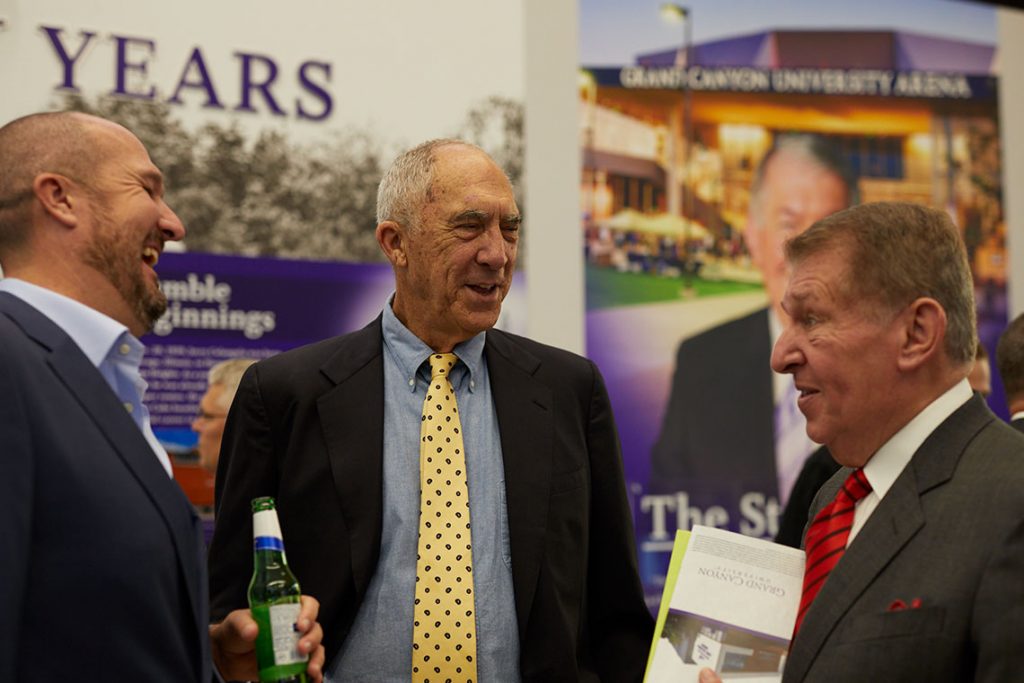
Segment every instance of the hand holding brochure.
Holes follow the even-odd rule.
[[[707,667],[715,670],[724,681],[741,680],[745,683],[779,683],[785,661],[800,599],[804,566],[804,551],[710,527],[695,526],[691,532],[679,532],[674,549],[645,680],[651,682],[696,683],[700,669]]]

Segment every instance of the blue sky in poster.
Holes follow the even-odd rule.
[[[991,6],[951,0],[859,0],[855,3],[844,0],[684,0],[678,3],[690,9],[693,22],[693,41],[698,43],[773,29],[818,29],[841,28],[890,29],[954,38],[958,40],[991,44],[996,44],[996,12]],[[681,43],[682,25],[666,22],[658,12],[663,0],[580,0],[580,63],[589,66],[633,64],[637,54],[673,48]]]

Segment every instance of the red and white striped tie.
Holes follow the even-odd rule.
[[[806,566],[801,600],[793,636],[797,633],[808,609],[830,573],[844,554],[853,523],[856,503],[871,492],[871,486],[860,468],[849,475],[833,501],[818,513],[807,532],[805,545],[806,553]]]

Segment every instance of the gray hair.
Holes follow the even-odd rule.
[[[941,305],[947,316],[945,351],[952,362],[962,365],[973,364],[978,345],[972,276],[964,244],[959,231],[948,214],[941,210],[905,202],[876,202],[849,208],[822,219],[805,232],[787,242],[785,248],[787,261],[795,265],[808,256],[846,247],[849,258],[843,286],[847,295],[879,304],[889,312],[898,311],[920,297],[930,297]]]
[[[806,160],[837,177],[845,187],[847,194],[847,206],[853,205],[859,202],[859,194],[855,176],[847,163],[833,144],[820,135],[804,133],[783,133],[776,137],[771,147],[762,159],[755,170],[751,187],[751,204],[753,211],[757,214],[762,198],[762,190],[769,163],[779,154],[793,155]]]
[[[216,363],[210,368],[208,374],[208,386],[220,385],[225,388],[219,400],[220,405],[226,410],[230,407],[239,385],[242,377],[247,369],[257,361],[249,358],[234,358]]]
[[[436,151],[442,147],[455,145],[477,150],[486,154],[482,149],[471,143],[451,138],[439,138],[422,143],[400,155],[386,171],[378,187],[377,200],[377,222],[393,221],[411,230],[418,228],[418,216],[420,209],[432,199],[431,191],[435,175]]]

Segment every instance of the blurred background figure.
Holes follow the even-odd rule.
[[[807,230],[814,222],[858,202],[855,178],[839,151],[825,138],[808,134],[780,134],[761,161],[753,180],[745,239],[755,266],[762,273],[767,306],[682,341],[678,349],[674,374],[660,434],[652,450],[650,486],[655,491],[687,491],[692,506],[723,506],[731,520],[742,518],[739,501],[747,495],[777,501],[783,508],[807,458],[820,447],[806,436],[806,421],[797,408],[797,394],[792,379],[772,372],[769,362],[773,345],[789,321],[780,305],[788,275],[782,244]]]
[[[192,430],[199,434],[196,448],[199,458],[199,465],[205,470],[212,473],[216,471],[227,413],[237,390],[242,376],[246,369],[257,361],[247,358],[236,358],[217,363],[210,368],[208,376],[208,388],[200,401],[197,414],[191,425]]]
[[[191,459],[191,452],[181,459],[177,458],[172,459],[174,477],[183,490],[202,521],[204,540],[209,545],[214,529],[214,493],[215,477],[227,414],[245,370],[256,361],[249,358],[234,358],[212,365],[208,372],[207,389],[201,398],[191,428],[198,436],[195,451],[197,462]]]
[[[1004,386],[1007,405],[1011,418],[1010,424],[1024,433],[1024,313],[1015,318],[1001,335],[996,350],[997,368]]]
[[[979,393],[987,400],[992,391],[991,380],[991,363],[988,353],[983,344],[979,342],[977,346],[974,364],[968,377],[969,384],[973,390]]]

